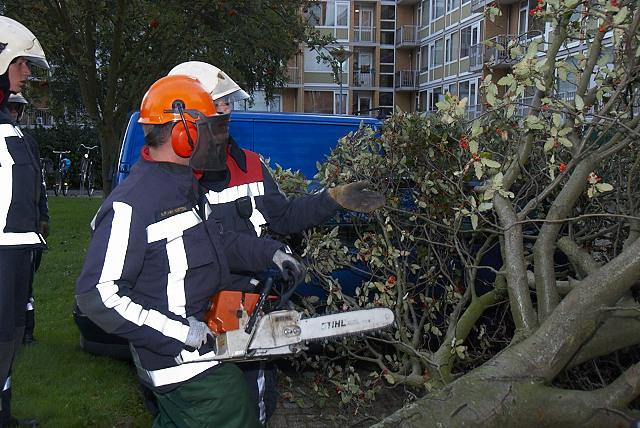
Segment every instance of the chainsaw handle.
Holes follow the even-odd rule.
[[[250,334],[253,328],[259,314],[262,310],[265,301],[271,289],[273,283],[273,279],[270,275],[266,280],[262,290],[258,301],[248,321],[247,325],[245,329],[245,333]]]
[[[288,287],[287,289],[282,291],[280,298],[277,305],[275,306],[274,310],[278,310],[283,309],[286,303],[287,303],[297,287],[298,283],[297,285],[294,280],[287,280],[286,283]]]

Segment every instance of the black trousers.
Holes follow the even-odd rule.
[[[32,271],[33,249],[0,249],[0,386],[3,390],[0,402],[0,417],[4,419],[10,417],[10,376],[13,362],[21,343],[25,324],[25,310],[28,299],[30,282],[32,278]]]

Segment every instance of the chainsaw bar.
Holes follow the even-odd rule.
[[[388,308],[374,308],[343,312],[326,315],[310,318],[300,319],[299,324],[301,331],[300,340],[305,341],[315,341],[357,334],[361,334],[382,329],[392,324],[394,320],[394,313]]]

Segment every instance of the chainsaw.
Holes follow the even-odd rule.
[[[215,335],[215,356],[210,353],[187,360],[194,361],[212,360],[225,361],[246,361],[271,359],[294,354],[307,349],[306,343],[380,330],[394,323],[394,313],[388,308],[376,308],[348,311],[306,318],[298,311],[286,308],[287,302],[296,287],[291,287],[279,297],[269,295],[273,281],[273,277],[267,277],[260,294],[235,291],[222,291],[213,296],[204,319]],[[273,303],[273,311],[265,313],[264,307],[266,302]]]

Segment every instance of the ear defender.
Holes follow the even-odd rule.
[[[182,122],[176,122],[172,130],[171,137],[171,141],[174,152],[181,157],[189,157],[194,149],[193,145],[197,139],[197,129],[195,124],[191,122],[186,121]]]

